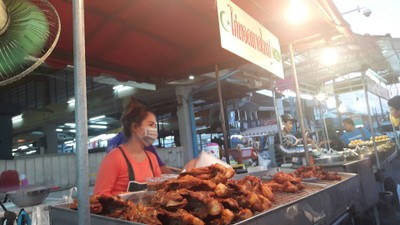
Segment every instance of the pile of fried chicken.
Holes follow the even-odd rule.
[[[301,177],[296,177],[294,174],[290,173],[279,172],[275,174],[274,175],[271,181],[267,182],[265,185],[271,188],[272,191],[280,191],[292,193],[295,193],[304,188]]]
[[[341,177],[336,173],[338,172],[330,172],[323,169],[322,167],[318,166],[303,166],[296,169],[295,174],[297,177],[306,178],[316,178],[322,180],[328,180],[332,181],[337,180],[341,180]]]
[[[271,187],[261,181],[259,177],[248,176],[240,180],[230,180],[234,175],[234,170],[219,164],[215,164],[208,167],[197,168],[181,173],[177,179],[168,180],[164,182],[162,188],[156,192],[147,206],[140,203],[134,203],[130,201],[124,201],[120,198],[115,196],[91,196],[90,201],[90,212],[96,214],[148,224],[163,224],[202,225],[206,224],[219,225],[234,223],[248,218],[271,207],[274,198]],[[71,209],[77,209],[79,204],[75,200],[70,206]]]

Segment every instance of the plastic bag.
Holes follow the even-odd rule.
[[[32,216],[32,225],[50,225],[49,216],[49,211],[44,209],[45,206],[41,205],[37,206],[35,206],[33,207]]]
[[[69,194],[68,196],[64,195],[63,198],[65,202],[65,203],[69,203],[73,202],[74,198],[76,198],[77,191],[77,187],[72,187],[71,189],[70,187]]]

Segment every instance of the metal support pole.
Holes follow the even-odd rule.
[[[79,203],[78,212],[78,225],[90,225],[89,194],[89,181],[88,158],[88,148],[87,144],[88,140],[87,127],[87,107],[86,84],[86,73],[85,50],[84,2],[84,0],[73,0],[73,37],[74,63],[75,109],[76,137],[76,158],[78,167],[77,172],[78,199]]]
[[[339,110],[339,108],[341,104],[339,98],[339,96],[337,95],[335,95],[335,102],[337,111],[337,115],[339,120],[340,121],[344,120],[342,118],[342,114]]]
[[[323,113],[322,106],[320,102],[318,107],[320,115],[320,119],[322,122],[322,124],[324,128],[324,136],[325,136],[328,143],[326,145],[325,143],[325,148],[328,147],[328,150],[331,149],[329,135],[326,123],[326,118],[324,118]]]
[[[282,127],[281,121],[277,104],[276,99],[276,92],[275,87],[272,93],[273,95],[273,101],[276,118],[278,128],[278,132],[279,142],[281,144],[283,143],[282,138],[281,126]],[[276,151],[277,153],[276,143],[274,143],[273,150],[274,151],[273,153],[274,157],[270,159],[273,159],[272,165],[277,165],[276,160]],[[286,158],[284,154],[283,155],[283,163],[286,163]],[[270,154],[272,153],[271,151]]]
[[[383,117],[385,114],[383,109],[381,97],[379,95],[378,97],[381,111],[381,116]]]
[[[194,157],[197,158],[198,154],[197,135],[197,131],[196,128],[195,119],[193,102],[193,98],[191,94],[189,94],[188,99],[188,104],[190,117],[191,127],[192,140],[193,154]]]
[[[215,67],[216,78],[217,84],[217,89],[220,107],[221,121],[221,125],[223,133],[224,139],[224,149],[226,160],[226,161],[229,165],[230,162],[229,157],[228,142],[228,138],[226,125],[225,116],[224,103],[222,97],[221,87],[219,75],[219,69],[217,64]]]
[[[273,95],[273,99],[274,109],[275,111],[277,124],[279,132],[278,135],[279,133],[279,140],[280,142],[278,143],[282,143],[282,133],[280,132],[281,128],[281,122],[280,117],[277,106],[276,99],[276,92],[274,89],[272,93]]]
[[[308,145],[306,136],[305,131],[305,126],[303,116],[302,106],[300,96],[299,86],[296,68],[295,66],[294,55],[293,45],[289,43],[289,47],[291,62],[292,71],[294,78],[295,87],[296,95],[296,99],[297,107],[299,118],[304,148],[305,156],[306,160],[306,164],[309,165],[309,160]]]
[[[366,78],[365,75],[365,71],[363,71],[362,76],[362,83],[365,97],[367,109],[369,123],[371,127],[371,131],[372,137],[374,152],[376,158],[377,168],[380,169],[381,169],[379,158],[377,150],[377,147],[375,139],[375,128],[374,128],[371,115],[369,102],[368,97],[368,92],[367,87],[365,82]]]

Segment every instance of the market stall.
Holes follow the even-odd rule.
[[[72,64],[71,58],[74,58],[75,75],[77,140],[78,166],[79,170],[78,183],[80,206],[78,224],[89,224],[88,188],[87,183],[88,178],[87,159],[87,125],[85,84],[86,72],[86,56],[88,60],[88,69],[97,73],[109,73],[118,75],[122,79],[135,79],[141,81],[149,80],[153,81],[154,77],[162,76],[163,81],[173,76],[183,77],[189,74],[212,71],[216,65],[227,68],[245,61],[222,49],[217,41],[216,32],[217,17],[214,7],[215,1],[208,1],[204,3],[189,1],[183,4],[177,3],[166,3],[153,5],[150,1],[141,2],[121,1],[113,3],[111,8],[109,2],[90,2],[85,8],[81,0],[73,1],[74,10],[71,14],[69,2],[53,0],[53,4],[59,9],[63,30],[71,33],[72,29],[71,19],[74,25],[74,42],[70,40],[71,35],[61,35],[60,42],[49,63],[65,65]],[[263,24],[269,24],[279,36],[283,38],[282,44],[290,44],[292,48],[294,41],[299,48],[309,47],[310,43],[317,42],[316,37],[329,35],[344,34],[349,35],[349,29],[346,25],[336,9],[331,2],[322,1],[311,4],[314,12],[313,17],[313,22],[307,24],[308,29],[282,26],[282,10],[288,2],[265,1],[264,4],[272,7],[264,7],[255,2],[242,1],[240,6],[251,13],[254,18]],[[87,11],[87,16],[89,23],[87,36],[84,30],[84,7]],[[85,47],[85,35],[88,39],[88,50],[86,55]],[[75,44],[73,54],[71,42]],[[156,20],[150,20],[152,14]],[[132,15],[140,17],[132,19]],[[168,62],[164,59],[173,59]],[[290,30],[290,35],[285,34]]]

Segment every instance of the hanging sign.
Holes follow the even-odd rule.
[[[259,66],[281,78],[284,78],[282,59],[279,42],[278,38],[271,33],[258,22],[235,4],[228,0],[217,0],[217,4],[220,34],[221,40],[221,46],[225,49]]]

